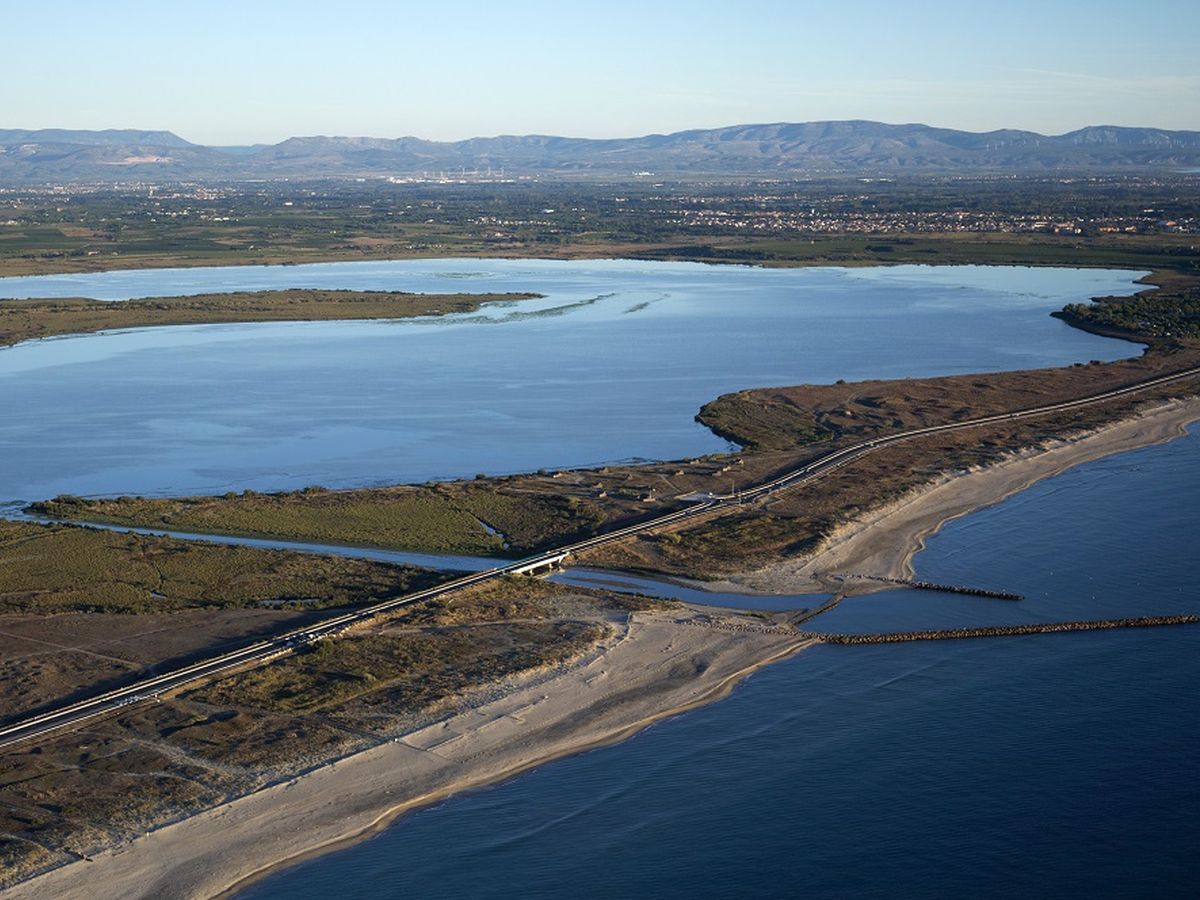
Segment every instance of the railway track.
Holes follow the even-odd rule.
[[[425,590],[392,598],[210,658],[11,723],[0,728],[0,751],[78,725],[133,704],[158,700],[162,694],[226,672],[262,664],[397,609],[436,598],[509,575],[533,573],[543,568],[552,568],[571,554],[679,523],[813,481],[877,449],[924,436],[1028,418],[1094,405],[1200,376],[1198,366],[1082,398],[1021,410],[910,430],[857,443],[835,451],[755,487],[725,495],[714,494],[679,510],[519,560],[464,576]]]

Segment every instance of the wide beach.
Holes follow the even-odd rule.
[[[558,757],[622,739],[661,718],[719,698],[754,669],[799,650],[807,643],[788,629],[774,628],[755,619],[686,608],[632,614],[602,647],[558,671],[523,679],[506,687],[496,699],[411,734],[150,833],[122,847],[68,865],[11,889],[12,898],[204,898],[216,896],[274,867],[373,833],[404,811],[460,791],[501,780]]]
[[[930,535],[935,534],[946,522],[1002,501],[1040,481],[1087,462],[1140,447],[1163,443],[1183,435],[1188,424],[1200,420],[1200,398],[1187,398],[1156,405],[1138,415],[1072,438],[1053,442],[1044,447],[1018,450],[1000,464],[948,475],[851,522],[835,533],[812,556],[789,560],[720,581],[703,583],[709,590],[769,593],[797,593],[831,591],[861,593],[884,589],[889,585],[870,581],[843,580],[829,577],[854,574],[886,579],[910,579],[913,575],[912,561]]]
[[[656,720],[723,697],[741,678],[804,647],[806,642],[786,629],[752,618],[687,607],[632,614],[605,644],[565,667],[515,681],[468,710],[426,728],[159,829],[118,848],[53,871],[11,889],[11,897],[210,897],[225,893],[274,868],[375,833],[401,813],[464,790],[499,781],[556,758],[626,738]],[[729,590],[828,590],[828,575],[853,572],[888,577],[910,576],[912,557],[945,522],[996,502],[1073,466],[1119,452],[1171,440],[1200,417],[1200,400],[1190,399],[1155,406],[1139,416],[1046,448],[1018,452],[1002,464],[948,477],[849,526],[811,559],[786,562],[728,581]]]

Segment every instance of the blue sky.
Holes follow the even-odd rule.
[[[244,0],[157,0],[62,0],[6,4],[0,22],[5,74],[0,80],[0,127],[165,128],[197,142],[215,144],[269,142],[299,134],[404,135],[449,139],[506,133],[543,133],[594,137],[623,136],[739,123],[862,118],[982,130],[1011,126],[1056,134],[1092,123],[1200,129],[1200,3],[1171,0],[950,2],[751,0],[544,2],[540,0],[441,3]]]

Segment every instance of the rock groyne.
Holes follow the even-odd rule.
[[[1139,628],[1194,624],[1200,623],[1200,615],[1182,615],[1156,616],[1102,620],[991,626],[872,634],[824,634],[817,632],[799,632],[804,636],[829,644],[876,644],[936,640],[966,639],[988,637],[999,637],[1124,628]]]
[[[943,584],[921,580],[854,574],[843,576],[843,580],[854,579],[889,584],[921,590],[959,594],[1012,601],[1024,600],[1024,596],[1012,592],[967,586]]]

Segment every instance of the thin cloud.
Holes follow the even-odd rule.
[[[1195,91],[1200,90],[1200,74],[1142,75],[1115,76],[1053,70],[1027,68],[1018,71],[1105,90],[1148,91]]]

